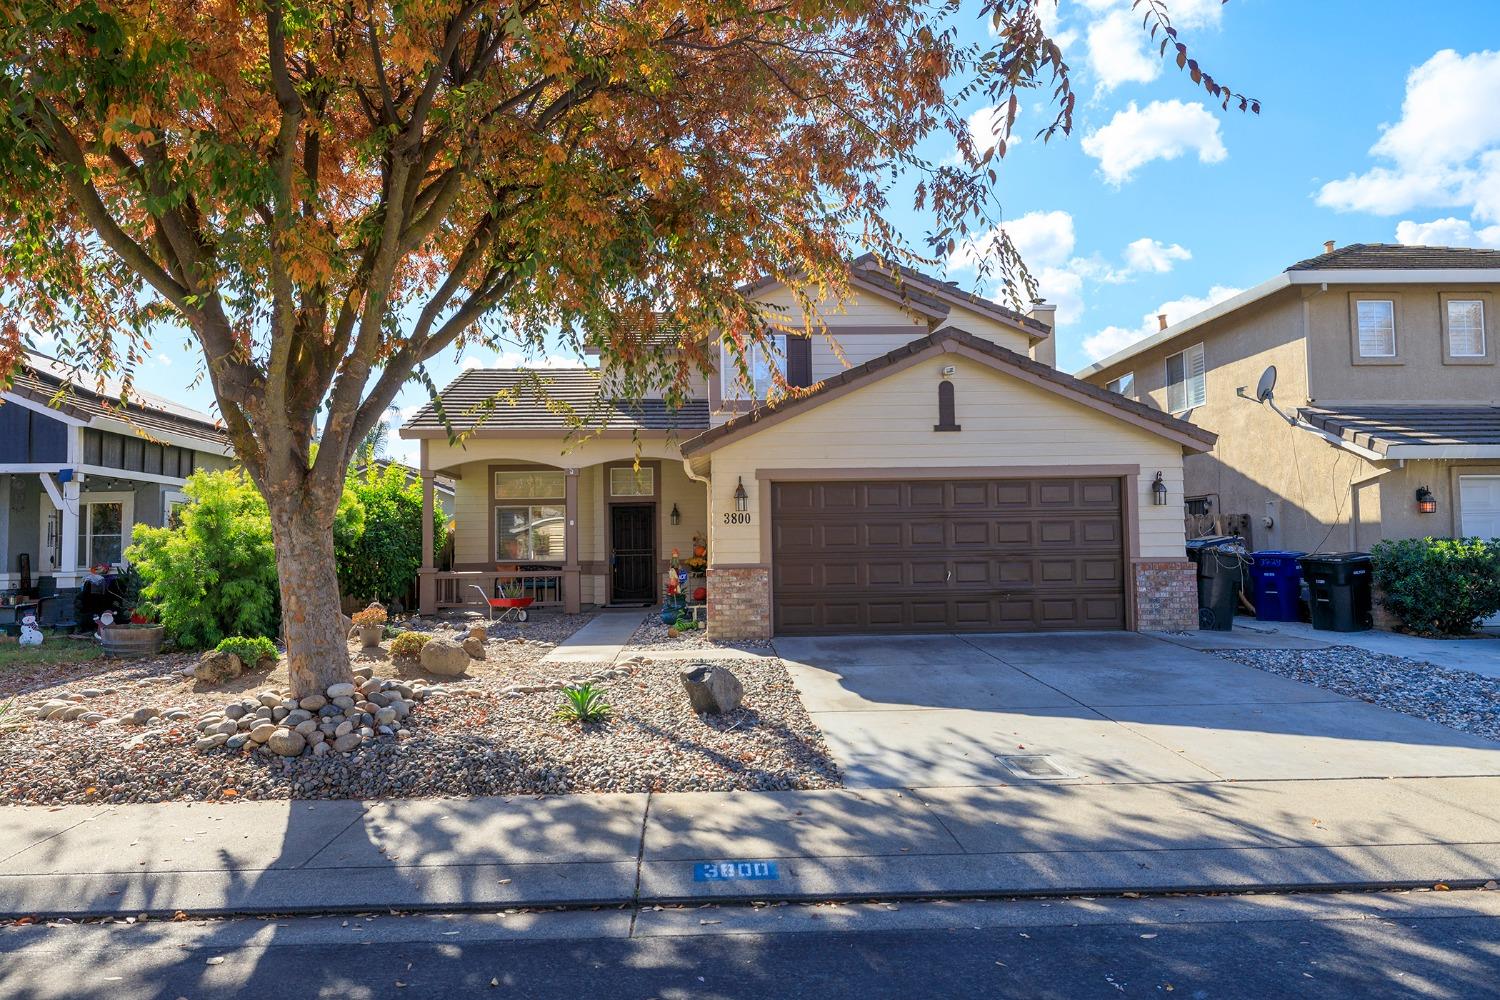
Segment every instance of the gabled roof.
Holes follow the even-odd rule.
[[[1249,289],[1182,320],[1074,373],[1081,377],[1091,377],[1230,314],[1294,286],[1495,283],[1500,282],[1500,252],[1469,248],[1409,246],[1383,244],[1352,244],[1321,255],[1296,262],[1277,275]]]
[[[1286,271],[1356,269],[1456,269],[1479,268],[1500,269],[1500,253],[1495,250],[1463,247],[1415,246],[1392,244],[1351,244],[1293,264]]]
[[[1032,336],[1037,338],[1049,335],[1051,331],[1046,324],[976,294],[963,290],[956,282],[939,280],[903,265],[880,262],[874,254],[865,254],[855,260],[851,266],[869,276],[877,275],[889,285],[896,285],[886,273],[893,270],[900,276],[902,285],[915,287],[942,310],[945,319],[949,313],[947,305],[957,303],[973,311],[1006,324],[1021,327]]]
[[[221,454],[230,454],[228,438],[214,417],[171,400],[133,387],[127,392],[122,384],[114,380],[105,380],[102,386],[90,376],[59,360],[37,352],[27,351],[21,369],[17,372],[9,392],[88,425],[107,425],[103,428],[118,432],[129,430],[112,425],[127,424],[149,435],[171,434],[190,439],[204,450]]]
[[[906,367],[911,361],[959,350],[998,370],[1089,407],[1123,419],[1200,452],[1210,450],[1217,438],[1215,434],[1191,423],[1076,378],[961,329],[946,327],[823,381],[804,394],[757,407],[683,443],[680,450],[686,456],[707,452],[834,398],[846,391]]]
[[[376,458],[373,463],[376,469],[382,473],[394,466],[407,474],[408,479],[415,480],[420,478],[421,472],[418,468],[405,463],[383,458]],[[451,471],[434,473],[434,489],[441,494],[452,495],[456,493],[456,479],[462,477]],[[368,467],[362,459],[356,461],[352,466],[353,474],[363,475]]]
[[[455,429],[462,431],[472,428],[490,431],[566,431],[575,428],[574,417],[589,429],[640,431],[698,430],[709,426],[708,401],[691,401],[674,410],[661,399],[630,401],[611,398],[603,390],[600,370],[592,368],[561,369],[475,369],[464,372],[439,394],[442,410]],[[444,436],[448,431],[434,402],[428,402],[400,428],[402,438]]]
[[[1480,405],[1463,406],[1385,405],[1329,408],[1307,407],[1299,409],[1299,415],[1310,424],[1341,439],[1390,459],[1411,458],[1500,458],[1500,407]]]

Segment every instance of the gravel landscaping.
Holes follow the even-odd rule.
[[[1500,740],[1500,679],[1347,646],[1308,650],[1220,650],[1215,653],[1224,658],[1351,697],[1487,739]]]
[[[739,640],[732,642],[718,642],[711,640],[701,628],[681,633],[675,637],[669,635],[669,626],[660,620],[661,608],[652,609],[632,635],[627,647],[636,650],[698,649],[702,650],[731,649],[763,653],[772,649],[771,640]]]
[[[376,736],[348,752],[283,756],[264,745],[207,746],[199,723],[241,698],[247,706],[268,690],[286,690],[285,667],[249,673],[223,685],[208,685],[190,676],[195,656],[178,654],[134,660],[103,659],[0,669],[0,703],[15,698],[10,714],[0,724],[0,803],[103,803],[291,798],[357,798],[621,791],[760,790],[837,787],[839,771],[780,661],[770,658],[726,663],[744,684],[744,707],[719,717],[694,715],[678,676],[683,660],[655,662],[646,657],[594,668],[540,663],[559,633],[579,628],[590,616],[538,617],[518,629],[531,638],[493,638],[461,678],[430,675],[413,660],[390,661],[383,650],[352,654],[356,665],[393,684],[426,689],[426,698],[403,706],[405,735]],[[579,726],[555,719],[562,685],[593,679],[605,688],[614,712],[608,722]],[[74,707],[51,718],[25,718],[22,711],[62,699],[74,700]],[[455,633],[465,620],[427,620],[397,627]]]

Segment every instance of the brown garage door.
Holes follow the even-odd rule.
[[[772,491],[774,629],[779,634],[972,630],[1111,629],[1124,627],[1124,557],[1120,479],[1049,478],[1043,479],[943,480],[775,483]]]

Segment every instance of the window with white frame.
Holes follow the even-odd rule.
[[[1356,333],[1357,350],[1361,358],[1396,358],[1395,302],[1388,299],[1363,299],[1356,302],[1355,312],[1357,328]]]
[[[1206,372],[1204,346],[1199,344],[1166,358],[1165,369],[1168,410],[1174,414],[1203,405],[1206,401]]]
[[[131,529],[133,521],[134,494],[128,492],[84,494],[80,499],[80,545],[84,565],[91,566],[101,565],[109,567],[123,565],[125,551],[131,543]]]
[[[1448,349],[1449,356],[1455,358],[1483,358],[1486,354],[1483,301],[1477,299],[1450,299],[1446,301]]]
[[[502,470],[494,472],[494,522],[495,560],[502,561],[562,560],[565,556],[566,515],[564,471],[555,469]]]
[[[787,337],[783,334],[774,334],[767,337],[765,343],[748,347],[745,353],[745,361],[752,377],[754,397],[762,400],[767,397],[773,385],[773,373],[778,358],[785,358]],[[745,388],[740,379],[740,370],[729,347],[721,344],[720,372],[722,398],[731,399],[743,396]]]
[[[1107,390],[1133,399],[1135,398],[1134,377],[1134,372],[1127,372],[1107,384]]]
[[[185,493],[178,491],[167,491],[163,493],[162,523],[164,527],[174,528],[181,525],[181,513],[191,502],[189,498]]]
[[[637,469],[627,466],[617,466],[609,468],[609,492],[612,497],[651,497],[655,494],[654,468],[645,465]]]

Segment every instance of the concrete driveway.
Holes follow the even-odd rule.
[[[853,788],[927,788],[1006,785],[1163,783],[1500,775],[1500,745],[1149,636],[1133,633],[1070,633],[1045,635],[893,636],[777,639],[775,644]]]

